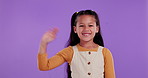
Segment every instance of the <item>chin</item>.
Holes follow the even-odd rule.
[[[81,41],[88,42],[93,41],[93,39],[81,39]]]

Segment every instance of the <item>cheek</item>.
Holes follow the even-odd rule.
[[[99,29],[100,28],[96,27],[92,30],[96,33],[97,33]]]
[[[96,28],[91,28],[91,31],[95,32],[96,30],[97,32]]]
[[[81,37],[82,34],[81,34],[83,30],[82,28],[78,28],[77,31],[76,31],[78,36]]]
[[[77,27],[76,30],[77,32],[81,32],[83,29],[79,27]]]

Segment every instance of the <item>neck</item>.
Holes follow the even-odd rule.
[[[88,49],[92,49],[98,47],[98,45],[92,41],[80,41],[79,45],[83,47]]]

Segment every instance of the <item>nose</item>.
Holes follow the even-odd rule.
[[[89,30],[89,26],[85,26],[84,29],[85,30]]]

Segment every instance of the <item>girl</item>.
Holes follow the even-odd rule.
[[[68,78],[115,78],[114,65],[112,55],[110,51],[106,48],[102,47],[104,46],[103,40],[101,34],[100,24],[98,16],[95,11],[89,10],[82,10],[82,11],[74,13],[72,16],[71,21],[71,30],[70,37],[68,43],[67,48],[65,48],[59,52],[54,56],[48,59],[47,56],[46,50],[49,43],[54,40],[58,31],[57,27],[51,30],[50,30],[44,34],[41,40],[38,56],[38,66],[41,71],[50,70],[56,67],[57,67],[65,62],[68,62],[68,69],[67,67],[68,73]]]

